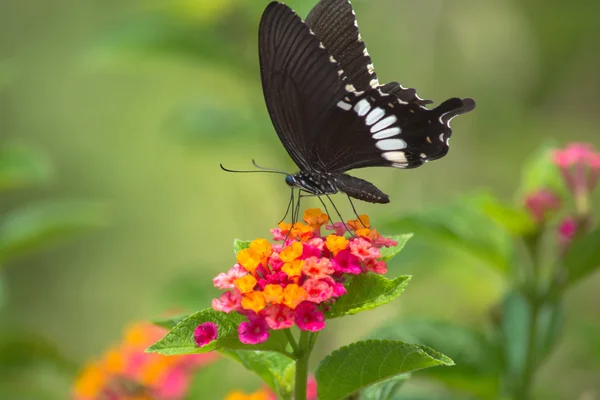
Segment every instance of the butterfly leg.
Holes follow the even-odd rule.
[[[324,194],[327,198],[329,200],[345,228],[347,232],[349,232],[353,237],[355,236],[345,223],[341,214],[335,205],[335,204],[332,200],[329,195],[325,194]]]
[[[358,214],[352,200],[350,196],[347,196],[352,208],[355,215],[360,222],[363,226],[365,228],[369,228],[362,220]]]
[[[288,203],[284,217],[279,221],[278,225],[283,222],[284,222],[289,213],[289,212],[294,200],[294,196],[293,187],[291,190],[291,194],[290,199]]]

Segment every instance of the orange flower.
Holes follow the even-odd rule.
[[[262,260],[261,255],[252,250],[248,248],[249,249],[244,249],[237,253],[237,259],[238,263],[244,267],[248,272],[253,273],[260,264]]]
[[[261,259],[265,261],[272,253],[272,247],[270,243],[265,239],[254,239],[250,244],[249,249],[261,257]]]
[[[279,256],[281,260],[285,263],[290,263],[294,261],[302,255],[303,249],[302,243],[295,242],[291,244],[293,245],[288,246],[281,251]]]
[[[289,308],[294,309],[301,303],[308,298],[308,293],[300,286],[296,284],[288,284],[284,290],[283,295],[283,299],[284,297],[283,303],[289,307]]]
[[[244,294],[241,303],[243,309],[252,310],[257,313],[266,307],[266,303],[265,298],[263,292],[254,291],[250,293]]]
[[[277,284],[269,284],[265,286],[263,293],[266,301],[272,304],[281,304],[283,301],[283,287]]]
[[[318,208],[312,208],[305,211],[303,219],[314,231],[318,229],[329,221],[329,217],[325,214]]]
[[[355,231],[360,229],[369,228],[370,228],[370,220],[368,216],[364,214],[359,216],[359,219],[353,220],[348,221],[348,225],[351,230]]]
[[[304,262],[303,260],[295,260],[291,262],[289,262],[284,264],[281,270],[289,276],[287,277],[299,277],[301,274],[303,268]]]
[[[290,236],[296,239],[303,241],[305,241],[309,239],[313,236],[314,229],[312,227],[299,222],[295,223],[292,229]]]
[[[251,394],[247,394],[243,392],[239,391],[235,391],[230,393],[226,396],[225,400],[271,400],[275,399],[271,392],[266,389],[263,389]]]
[[[345,237],[341,236],[333,235],[329,235],[326,239],[326,244],[327,248],[333,253],[334,257],[339,251],[344,250],[348,247],[349,242]]]
[[[257,280],[251,275],[246,275],[241,278],[236,279],[234,282],[235,287],[241,292],[239,293],[245,294],[253,291],[257,283]]]

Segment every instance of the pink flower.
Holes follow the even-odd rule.
[[[236,264],[226,273],[222,273],[213,279],[214,286],[219,289],[224,290],[234,288],[234,281],[248,274],[248,273],[240,264]]]
[[[196,343],[199,347],[202,347],[209,343],[213,341],[217,338],[218,328],[216,324],[212,322],[206,322],[197,326],[194,332],[194,339]]]
[[[362,261],[372,258],[373,259],[377,259],[382,256],[377,248],[373,247],[370,241],[359,237],[349,242],[349,247],[352,254]]]
[[[212,299],[212,308],[217,311],[228,313],[241,307],[241,296],[237,290],[233,291],[229,291],[222,294],[219,299]]]
[[[366,260],[365,261],[365,265],[366,271],[371,272],[382,275],[387,273],[387,264],[383,261],[379,261],[375,259],[368,259]]]
[[[318,258],[321,257],[321,251],[322,250],[317,247],[304,243],[303,246],[303,250],[302,254],[301,259],[305,259],[309,258],[314,257]]]
[[[308,240],[307,240],[306,244],[313,247],[313,248],[317,248],[319,251],[323,251],[325,243],[323,239],[319,237],[315,237]],[[316,256],[320,258],[320,254]]]
[[[539,224],[543,223],[547,218],[550,212],[559,210],[561,206],[561,200],[557,194],[550,190],[546,189],[539,189],[538,191],[528,194],[525,200],[525,206],[536,223]]]
[[[303,267],[303,271],[308,277],[317,278],[322,278],[331,275],[335,271],[332,264],[331,260],[327,258],[322,258],[312,257],[305,260]]]
[[[263,310],[263,314],[267,323],[271,329],[277,330],[291,328],[294,324],[294,319],[295,315],[293,310],[286,306],[282,304],[273,304],[265,310]]]
[[[295,311],[296,317],[295,321],[297,325],[301,330],[314,332],[322,330],[325,326],[323,313],[316,307],[316,305],[308,301],[305,301],[296,307]]]
[[[341,222],[335,222],[334,224],[330,225],[326,225],[326,229],[335,231],[335,234],[339,236],[344,236],[347,230],[343,223]]]
[[[190,384],[191,377],[189,373],[182,368],[175,368],[170,370],[163,376],[154,393],[154,397],[162,399],[179,399],[185,396]]]
[[[322,280],[316,279],[307,279],[302,286],[309,296],[307,300],[314,303],[320,303],[327,300],[333,296],[333,288],[326,282]]]
[[[333,260],[333,266],[335,271],[355,275],[360,274],[361,270],[359,258],[352,254],[350,250],[346,249],[338,252],[338,253]]]
[[[375,239],[374,239],[372,243],[374,247],[380,248],[383,247],[394,247],[398,245],[398,242],[390,238],[386,238],[386,237],[381,236]]]
[[[336,282],[333,278],[329,277],[325,277],[320,280],[328,284],[332,289],[332,297],[336,298],[346,294],[347,291],[344,285],[340,282]]]
[[[597,182],[600,171],[600,153],[595,151],[594,145],[583,143],[572,143],[563,150],[558,150],[554,151],[553,158],[554,164],[558,166],[569,189],[575,194],[582,193],[588,193],[593,190]]]
[[[265,319],[255,314],[247,314],[248,321],[242,322],[238,327],[238,335],[241,342],[245,344],[257,344],[265,342],[269,336],[269,326]]]
[[[561,248],[564,253],[567,250],[570,244],[577,233],[577,223],[575,219],[571,217],[565,219],[558,225],[558,241]]]

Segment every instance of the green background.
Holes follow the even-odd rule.
[[[272,129],[261,92],[256,44],[258,20],[268,1],[248,0],[101,1],[49,0],[0,1],[0,144],[33,149],[47,159],[49,175],[45,182],[0,196],[0,216],[30,202],[70,198],[99,201],[109,213],[108,225],[8,261],[0,271],[5,301],[0,311],[0,332],[6,334],[34,333],[48,348],[43,361],[25,359],[13,379],[43,387],[43,398],[64,400],[78,365],[100,354],[120,337],[122,329],[129,321],[152,319],[174,309],[202,310],[217,293],[210,280],[236,262],[231,249],[233,238],[267,237],[285,210],[289,194],[281,176],[271,175],[238,175],[221,172],[219,163],[237,169],[250,169],[252,157],[263,165],[295,172],[295,168]],[[436,103],[455,96],[472,97],[479,103],[475,112],[453,120],[454,135],[448,157],[417,170],[371,169],[355,173],[379,186],[392,200],[390,205],[359,204],[359,212],[369,214],[376,227],[407,213],[445,204],[465,193],[487,188],[506,201],[516,201],[521,167],[530,153],[546,142],[584,141],[599,144],[600,3],[593,1],[526,0],[448,1],[354,0],[361,29],[382,81],[396,80]],[[401,299],[374,312],[332,321],[321,338],[314,361],[342,345],[364,337],[383,322],[413,316],[453,321],[482,330],[488,321],[490,309],[505,289],[505,281],[473,260],[416,238],[391,265],[389,275],[412,274],[414,279]],[[568,293],[564,339],[541,371],[535,386],[538,399],[591,399],[600,394],[600,277],[596,275]],[[233,388],[256,389],[260,382],[233,363],[223,361],[200,376],[199,391],[219,378],[218,396]],[[417,378],[405,390],[444,391],[440,385]],[[287,3],[304,17],[315,2],[291,0]],[[342,196],[337,203],[345,217],[353,214]]]

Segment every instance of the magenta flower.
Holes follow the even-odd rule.
[[[545,189],[539,189],[539,190],[528,195],[525,200],[525,206],[528,211],[536,223],[540,224],[546,221],[550,212],[559,210],[561,206],[561,200],[559,196],[551,190]]]
[[[267,323],[271,329],[277,330],[290,328],[294,325],[294,321],[295,315],[293,310],[286,306],[282,304],[273,304],[263,311],[263,314]]]
[[[559,245],[564,253],[567,250],[570,244],[577,233],[577,221],[571,217],[566,218],[559,224],[557,232],[558,232],[558,239]]]
[[[333,266],[336,272],[341,272],[356,275],[361,273],[361,269],[360,262],[359,258],[352,254],[350,250],[346,249],[339,252],[332,261],[333,262]]]
[[[212,299],[212,308],[217,311],[221,311],[227,313],[239,309],[241,306],[241,296],[237,290],[232,292],[233,291],[226,292],[221,295],[219,299]]]
[[[195,329],[194,334],[194,339],[196,343],[199,347],[202,347],[209,343],[213,341],[217,338],[218,328],[216,324],[212,322],[206,322],[201,324]]]
[[[238,335],[241,342],[245,344],[257,344],[265,342],[269,336],[269,326],[265,319],[257,315],[247,314],[248,321],[242,322],[238,327]]]
[[[314,332],[322,330],[325,326],[323,313],[319,310],[315,304],[308,301],[305,301],[296,307],[295,311],[296,317],[295,321],[297,325],[301,330]]]
[[[382,275],[387,273],[387,264],[383,261],[379,261],[375,259],[367,259],[369,260],[365,260],[365,265],[366,271],[371,272]]]
[[[568,187],[574,194],[587,193],[591,192],[594,188],[597,182],[600,171],[600,153],[596,151],[593,145],[584,143],[572,143],[563,150],[556,150],[553,155],[554,164],[558,166]]]
[[[334,231],[336,235],[341,236],[343,236],[346,232],[346,228],[342,222],[335,222],[334,224],[330,225],[326,225],[326,229]]]

